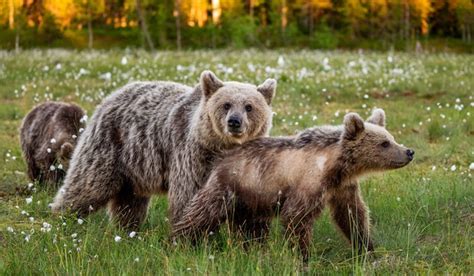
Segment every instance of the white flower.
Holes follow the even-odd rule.
[[[26,235],[25,238],[24,238],[26,242],[29,242],[30,240],[30,235]]]
[[[77,137],[77,135],[73,134],[72,137],[74,139],[78,138]]]
[[[432,167],[432,171],[435,171],[436,170],[436,166],[434,164]]]
[[[77,233],[73,233],[71,236],[73,238],[75,238],[79,235]]]
[[[63,169],[63,165],[62,164],[58,164],[57,168],[61,170]]]
[[[54,138],[53,137],[50,141],[51,144],[55,144],[56,143],[56,139]]]
[[[125,57],[122,57],[121,62],[122,65],[126,65],[128,62],[127,57],[123,56]]]
[[[215,256],[213,255],[209,255],[208,259],[209,257],[209,260],[214,260],[215,258]]]
[[[399,197],[395,198],[398,200],[396,201],[401,201],[401,198]]]
[[[50,153],[51,153],[51,149],[49,148],[47,148],[47,152]]]
[[[137,233],[134,231],[133,231],[129,233],[129,237],[132,238],[134,238],[135,237]]]
[[[84,222],[84,220],[79,218],[77,221],[79,225],[82,225]]]
[[[474,170],[474,162],[472,163],[470,163],[469,168],[469,170]]]
[[[33,183],[28,183],[28,188],[30,189],[35,185]]]
[[[139,258],[137,256],[134,260],[134,262],[139,262]]]
[[[100,75],[99,78],[106,81],[110,81],[112,77],[112,74],[110,72],[106,72],[106,73]]]
[[[40,230],[43,232],[50,232],[52,227],[51,224],[47,223],[48,222],[43,222],[42,226],[43,226]]]
[[[14,229],[13,228],[9,226],[8,228],[7,226],[7,231],[13,233],[14,231]]]
[[[50,171],[55,171],[56,169],[57,168],[53,165],[50,166]]]
[[[57,70],[61,70],[62,68],[62,66],[59,62],[57,65],[56,63],[55,69]]]
[[[83,123],[87,122],[88,118],[87,114],[86,116],[85,114],[80,120],[81,123]]]
[[[114,237],[115,242],[120,242],[121,241],[121,237],[119,236],[115,236],[115,239]]]
[[[281,56],[280,55],[277,62],[280,67],[283,67],[285,65],[285,61],[283,57]]]
[[[452,165],[450,168],[450,170],[454,172],[454,170],[455,172],[457,168],[456,165]]]
[[[79,133],[82,133],[84,130],[84,128],[80,128],[79,131]]]
[[[33,199],[31,198],[33,197],[28,197],[30,198],[26,198],[25,200],[27,204],[31,204]]]

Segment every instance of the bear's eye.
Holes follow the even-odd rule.
[[[225,110],[229,110],[231,108],[231,104],[229,103],[225,103],[223,106]]]
[[[389,141],[385,141],[380,145],[384,148],[388,148],[390,146],[390,142]]]
[[[246,112],[251,112],[253,108],[251,105],[246,105],[245,108]]]

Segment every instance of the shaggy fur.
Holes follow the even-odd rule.
[[[46,102],[35,107],[24,119],[20,131],[20,141],[23,154],[27,164],[28,177],[33,181],[45,182],[56,185],[63,179],[71,157],[79,133],[79,129],[85,127],[81,119],[84,115],[84,111],[78,106],[73,104],[58,102]],[[55,170],[51,170],[51,166],[54,166]]]
[[[168,191],[171,219],[177,221],[188,202],[206,181],[213,162],[225,149],[229,149],[248,140],[267,135],[271,127],[272,113],[270,106],[276,87],[276,80],[269,79],[259,86],[234,82],[222,82],[212,72],[206,71],[201,74],[200,84],[193,88],[176,83],[166,82],[141,82],[130,84],[117,91],[105,99],[95,112],[81,138],[75,151],[63,186],[56,196],[52,208],[56,212],[68,209],[82,216],[108,205],[109,215],[123,227],[135,228],[141,224],[145,218],[150,197],[154,194]]]
[[[365,173],[398,168],[405,166],[412,160],[414,152],[396,143],[392,136],[384,128],[384,111],[379,109],[375,111],[366,123],[355,113],[346,114],[343,127],[319,127],[306,130],[294,137],[278,138],[262,138],[251,141],[232,151],[216,165],[210,175],[208,182],[195,196],[185,210],[182,220],[173,225],[173,236],[197,238],[209,231],[216,231],[220,223],[228,220],[245,232],[255,237],[264,237],[268,229],[270,220],[278,210],[287,235],[297,237],[297,242],[306,262],[308,258],[308,250],[314,220],[319,216],[325,205],[329,204],[335,222],[347,238],[353,242],[356,248],[372,250],[373,244],[369,234],[369,218],[366,206],[361,196],[357,178]]]

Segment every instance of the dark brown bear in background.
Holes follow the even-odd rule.
[[[32,181],[37,181],[57,185],[64,177],[81,128],[84,128],[84,112],[78,105],[59,102],[46,102],[35,107],[24,119],[20,131],[20,140],[24,158],[27,164],[28,176]]]

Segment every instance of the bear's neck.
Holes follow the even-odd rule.
[[[332,158],[328,165],[325,169],[323,180],[323,185],[329,188],[330,187],[336,188],[351,183],[356,182],[363,172],[359,165],[350,154],[347,154],[342,145],[339,143],[333,147],[334,148],[330,151]]]

